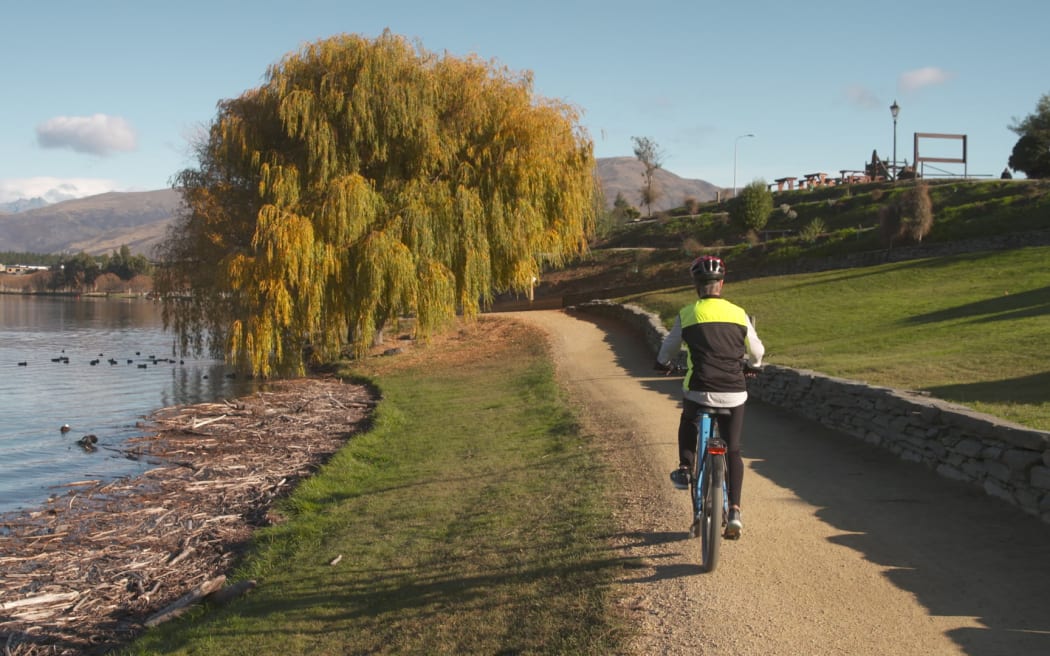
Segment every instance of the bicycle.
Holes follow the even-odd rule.
[[[702,406],[699,410],[699,422],[696,456],[690,475],[690,495],[692,504],[693,520],[690,529],[690,537],[701,537],[701,565],[705,572],[712,572],[717,567],[721,538],[730,536],[724,534],[728,516],[728,493],[726,479],[726,457],[727,445],[718,434],[716,415],[730,415],[730,409]]]
[[[718,434],[717,416],[731,414],[731,409],[707,406],[700,406],[698,410],[698,423],[696,455],[690,474],[690,493],[692,509],[692,522],[689,536],[701,538],[701,565],[705,572],[713,572],[718,563],[721,539],[737,539],[740,534],[729,534],[727,530],[729,513],[726,454],[728,445]],[[761,369],[744,362],[745,375],[750,378],[760,373]],[[670,365],[669,373],[684,374],[686,367],[680,363]]]

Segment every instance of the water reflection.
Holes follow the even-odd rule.
[[[227,377],[228,369],[219,361],[181,356],[173,352],[174,337],[163,330],[159,304],[140,299],[65,298],[0,295],[0,416],[0,447],[5,455],[0,461],[0,512],[38,505],[52,492],[52,486],[76,480],[107,478],[137,473],[146,465],[127,459],[121,451],[124,441],[140,433],[137,423],[157,408],[237,397],[252,392],[253,381]],[[76,444],[87,433],[98,436],[97,450],[89,453]],[[69,433],[59,430],[68,423]]]

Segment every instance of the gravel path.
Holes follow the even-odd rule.
[[[548,310],[504,314],[539,326],[548,331],[560,378],[598,439],[598,453],[621,477],[616,498],[619,526],[612,528],[620,555],[639,559],[641,566],[627,571],[619,586],[620,604],[643,629],[635,653],[644,655],[713,654],[746,656],[851,655],[1050,654],[1050,527],[1007,505],[870,446],[758,402],[749,405],[745,428],[744,535],[738,542],[724,542],[719,569],[708,575],[699,570],[699,541],[687,538],[689,504],[686,494],[673,489],[666,477],[674,465],[680,380],[653,376],[652,358],[639,337],[614,321]]]

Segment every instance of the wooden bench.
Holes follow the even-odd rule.
[[[857,184],[871,182],[870,176],[864,171],[858,170],[840,170],[839,184]]]
[[[826,185],[827,177],[827,173],[821,172],[804,174],[805,182],[803,183],[805,187],[817,187]]]

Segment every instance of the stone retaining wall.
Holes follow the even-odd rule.
[[[830,377],[819,373],[766,364],[762,373],[750,384],[751,396],[786,409],[894,453],[904,460],[921,463],[947,478],[969,483],[1050,523],[1050,432],[1034,430],[917,393],[871,386],[855,381]],[[572,310],[609,316],[622,320],[639,330],[654,355],[667,332],[658,317],[638,307],[599,300],[572,306]]]

